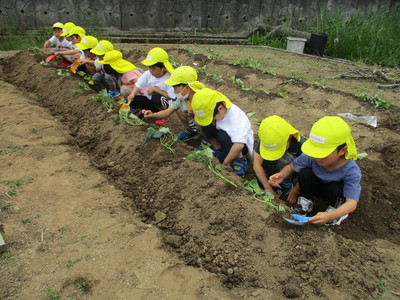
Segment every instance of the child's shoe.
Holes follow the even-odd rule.
[[[161,126],[165,126],[167,124],[170,119],[169,117],[161,119],[155,121],[154,124]]]
[[[176,137],[180,140],[184,142],[194,139],[196,139],[201,135],[197,132],[192,130],[185,129],[185,130],[177,134],[176,133]]]
[[[327,226],[332,225],[340,225],[343,220],[345,220],[348,216],[348,214],[345,215],[340,217],[336,219],[331,220],[324,224]],[[329,212],[335,210],[336,208],[330,205],[329,205],[325,212]]]
[[[224,150],[222,149],[218,149],[220,150],[214,150],[212,154],[213,154],[213,157],[217,158],[221,164],[223,162],[228,153]]]
[[[120,92],[118,90],[112,91],[114,90],[109,90],[108,92],[108,96],[112,98],[120,96]]]
[[[299,198],[298,196],[297,206],[292,209],[298,214],[304,216],[308,214],[308,213],[312,211],[314,203],[313,201],[308,199],[301,196]]]
[[[235,159],[232,163],[233,167],[233,173],[234,173],[243,178],[248,168],[248,165],[246,157],[241,157],[243,158],[239,158]]]

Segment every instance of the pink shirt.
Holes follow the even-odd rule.
[[[142,75],[137,69],[133,70],[123,74],[121,77],[121,80],[124,85],[131,85],[135,84],[131,81],[133,80],[137,78],[137,79],[141,77]],[[146,93],[147,89],[144,89],[140,90],[140,92],[142,95]]]

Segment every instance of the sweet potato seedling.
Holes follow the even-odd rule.
[[[273,198],[274,200],[274,195],[267,191],[263,191],[259,186],[256,178],[251,180],[247,180],[243,183],[242,187],[246,190],[250,190],[253,194],[253,198],[258,201],[267,204],[267,208],[266,208],[269,212],[272,207],[278,211],[285,211],[285,209],[281,204],[275,205],[272,202]]]
[[[152,127],[148,127],[146,133],[145,138],[145,142],[151,138],[159,139],[160,143],[166,148],[170,151],[175,154],[175,150],[173,149],[173,145],[178,139],[170,130],[168,127],[162,127],[161,126],[159,130],[157,130]]]
[[[116,124],[118,124],[122,121],[123,121],[129,125],[134,126],[139,126],[147,124],[147,123],[140,119],[139,117],[132,113],[130,113],[126,111],[122,111],[119,115],[113,118],[113,122]]]

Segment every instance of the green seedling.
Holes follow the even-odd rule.
[[[42,48],[36,47],[32,47],[28,48],[28,50],[31,54],[36,55],[40,55],[42,54],[41,49]]]
[[[22,224],[29,224],[31,222],[29,218],[21,218],[21,220],[20,220]]]
[[[74,95],[78,94],[82,92],[82,90],[78,89],[73,89],[72,93],[73,91],[73,95]]]
[[[0,154],[9,154],[17,151],[21,149],[21,147],[11,145],[7,145],[7,149],[0,149]]]
[[[284,213],[285,209],[281,204],[275,205],[271,201],[274,200],[274,195],[267,191],[263,191],[259,186],[256,178],[251,180],[247,180],[243,183],[242,187],[246,190],[250,190],[253,194],[253,198],[258,201],[267,204],[266,208],[269,212],[271,208],[275,209]]]
[[[372,96],[370,96],[361,90],[360,92],[355,94],[358,97],[362,100],[366,102],[370,105],[376,107],[376,108],[381,107],[386,109],[390,107],[391,105],[391,104],[382,100],[382,92],[380,92]]]
[[[69,229],[68,228],[67,226],[62,226],[58,228],[58,232],[61,234]]]
[[[61,295],[55,290],[51,288],[46,288],[45,290],[46,294],[50,300],[56,300],[60,299]]]
[[[78,83],[79,87],[80,87],[84,90],[90,90],[90,86],[85,82],[80,82]],[[91,80],[91,79],[92,78],[88,79]]]
[[[325,88],[325,82],[323,78],[321,81],[318,81],[314,82],[314,86],[318,87]]]
[[[246,59],[241,59],[237,62],[230,63],[231,65],[244,67],[248,67],[254,69],[259,69],[261,65],[261,63],[257,60],[250,58],[244,58]]]
[[[175,57],[174,57],[171,55],[169,55],[169,60],[171,64],[174,68],[176,68],[180,66],[182,65],[176,61]]]
[[[58,69],[57,71],[57,75],[61,77],[67,77],[72,76],[70,75],[72,74],[67,71],[62,69]]]
[[[12,262],[17,262],[18,260],[18,258],[14,256],[12,256],[9,252],[5,252],[4,254],[3,252],[1,259],[2,257],[2,263],[6,263],[5,264]]]
[[[253,117],[256,115],[256,112],[251,112],[246,114],[249,119],[258,125],[262,124],[260,123],[262,122],[258,119]]]
[[[92,103],[96,104],[99,101],[101,101],[103,110],[104,109],[107,109],[108,112],[112,112],[113,110],[114,104],[113,106],[112,100],[107,94],[108,93],[104,92],[97,94],[96,96],[92,96],[91,101],[92,99]]]
[[[78,258],[74,260],[68,260],[66,264],[66,267],[69,268],[70,268],[74,265],[78,263],[81,259],[82,258]]]
[[[42,60],[39,64],[42,66],[46,66],[51,65],[47,62]]]
[[[277,96],[287,100],[288,98],[287,93],[288,95],[288,91],[287,90],[283,91],[283,92],[278,89],[277,91],[276,89],[276,94]]]
[[[207,76],[210,76],[214,81],[221,82],[225,82],[224,78],[223,80],[221,73],[220,75],[216,70],[215,72],[211,74],[207,74]]]
[[[159,130],[157,130],[152,127],[148,127],[146,133],[144,141],[146,141],[145,142],[151,138],[159,139],[160,143],[166,148],[170,151],[175,154],[175,150],[172,148],[174,143],[179,139],[172,133],[168,127],[162,127],[161,126]]]
[[[31,133],[36,134],[37,133],[37,129],[36,128],[32,128],[31,131]]]
[[[276,73],[273,72],[268,70],[265,70],[261,72],[264,74],[270,74],[274,76],[276,76]]]
[[[206,75],[208,74],[206,68],[207,70],[207,66],[205,65],[202,67],[197,68],[198,73],[202,73]]]
[[[113,121],[115,124],[119,124],[122,120],[123,121],[129,125],[136,126],[146,125],[147,123],[140,119],[139,117],[132,113],[130,113],[126,111],[122,111],[120,114],[113,118]]]
[[[367,153],[365,152],[361,153],[358,153],[357,156],[357,160],[361,160],[365,158],[366,156],[367,158]]]
[[[214,166],[212,162],[213,156],[212,149],[208,147],[204,149],[200,150],[196,150],[190,153],[185,159],[195,159],[204,163],[205,163],[208,168],[209,169],[217,176],[224,181],[236,187],[238,186],[233,182],[221,174],[222,168],[222,166],[218,164]]]
[[[210,54],[206,57],[211,60],[216,59],[218,59],[220,55],[221,54],[217,54],[212,48],[208,47],[206,47],[206,50],[210,52]]]
[[[181,49],[187,51],[188,53],[189,54],[193,56],[197,55],[198,53],[193,50],[193,49],[183,46],[179,49]]]
[[[386,280],[383,279],[379,279],[377,282],[377,286],[380,292],[383,293],[391,291],[391,290],[387,285],[387,284]]]

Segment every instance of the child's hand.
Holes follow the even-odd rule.
[[[331,220],[330,215],[328,212],[319,212],[313,217],[308,221],[314,224],[317,224],[322,225],[326,223]]]
[[[147,90],[147,94],[152,95],[152,94],[154,91],[154,87],[149,87]]]
[[[142,110],[142,115],[143,113],[144,117],[152,117],[153,113],[151,110]]]
[[[270,176],[268,183],[269,181],[270,185],[275,186],[275,187],[279,185],[283,180],[284,179],[281,173],[277,173]]]
[[[135,96],[136,95],[129,94],[131,95],[128,95],[127,99],[129,104],[130,103],[131,103]]]
[[[295,186],[296,187],[294,187],[289,190],[287,199],[289,203],[293,204],[296,203],[299,195],[299,188]]]

